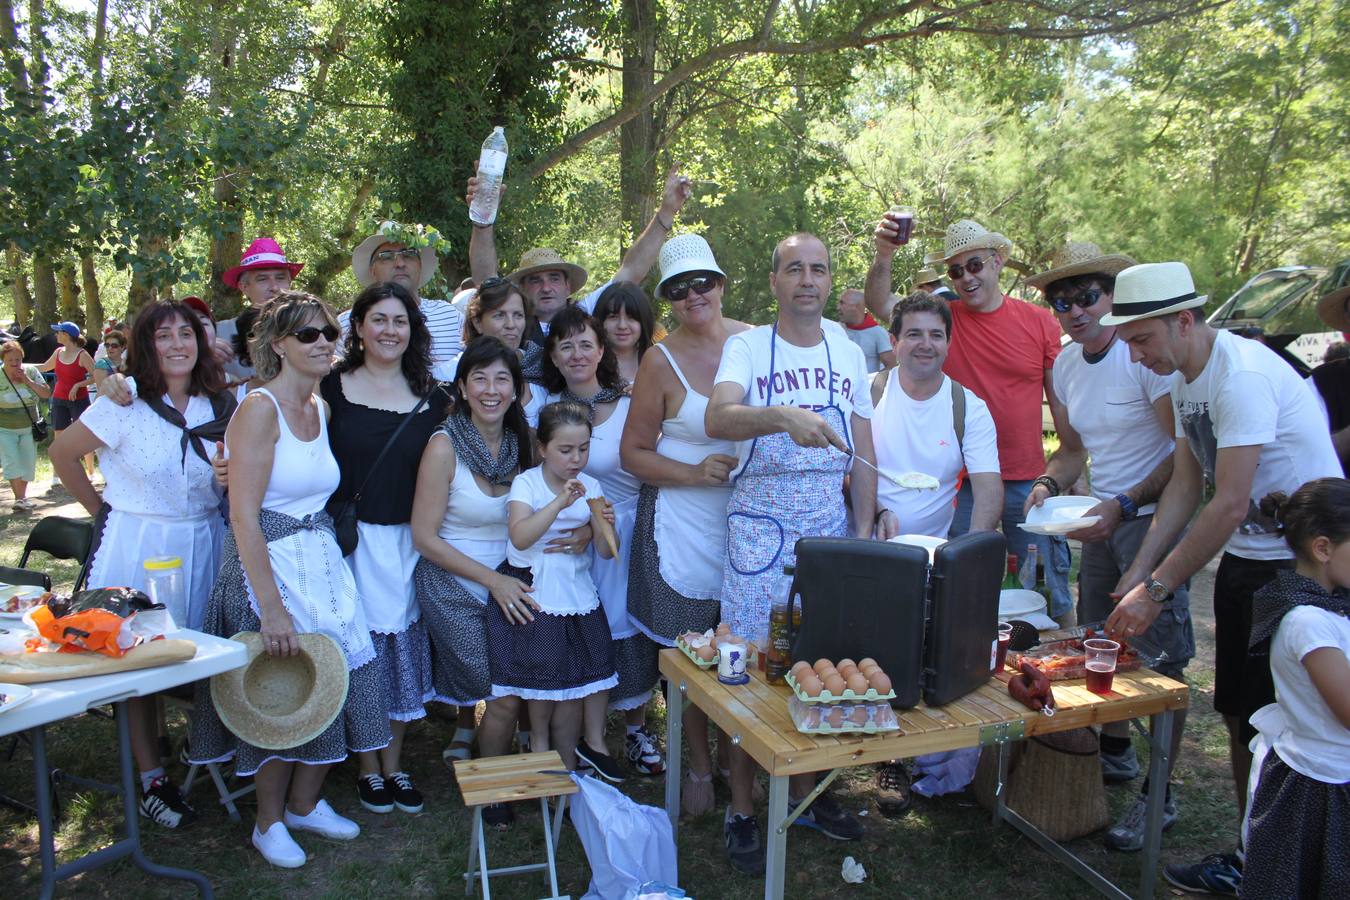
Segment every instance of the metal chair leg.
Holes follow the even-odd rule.
[[[479,849],[479,826],[481,819],[482,807],[477,806],[473,807],[473,815],[471,825],[467,864],[464,876],[466,895],[472,895],[473,882],[476,875],[475,871]]]
[[[550,888],[550,898],[559,896],[555,862],[555,841],[559,838],[567,798],[565,794],[558,797],[558,807],[550,824],[547,798],[540,798],[541,810],[545,833],[548,881]]]

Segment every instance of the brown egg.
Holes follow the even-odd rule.
[[[834,668],[833,664],[829,659],[821,658],[814,663],[813,669],[818,675],[826,669]]]
[[[866,726],[868,719],[868,709],[862,705],[854,708],[850,714],[849,718],[852,723],[857,726]]]
[[[819,697],[823,689],[823,684],[821,680],[813,674],[804,673],[798,681],[798,684],[803,694],[809,697]]]
[[[846,687],[855,694],[862,695],[868,690],[868,679],[860,673],[856,672],[846,678]]]
[[[858,667],[850,662],[846,664],[841,663],[838,669],[839,674],[846,679],[859,672]]]
[[[846,682],[837,672],[825,678],[823,682],[825,690],[837,697],[841,695],[846,687]]]
[[[883,672],[878,671],[873,674],[870,680],[870,686],[880,694],[886,694],[892,691],[892,680]]]
[[[790,672],[793,676],[795,678],[799,680],[804,673],[808,671],[813,671],[808,663],[804,661],[798,661],[791,667]]]
[[[830,677],[838,674],[837,670],[831,666],[816,673],[818,677],[822,679],[822,681]]]
[[[868,674],[881,668],[874,662],[870,661],[865,661],[858,665],[858,670],[864,674]]]
[[[820,727],[822,718],[821,711],[818,707],[813,707],[807,710],[803,723],[804,727],[811,729]]]
[[[844,668],[857,668],[857,664],[850,658],[844,658],[839,661],[836,667],[842,671]]]
[[[860,660],[858,664],[860,670],[876,667],[878,665],[874,659],[870,657]]]
[[[833,728],[841,728],[845,719],[845,714],[842,708],[836,707],[831,709],[826,718],[828,725]]]
[[[697,649],[695,653],[701,660],[710,661],[716,657],[717,651],[711,646],[705,646]]]

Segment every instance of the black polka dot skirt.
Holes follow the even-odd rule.
[[[488,664],[487,606],[496,606],[491,601],[485,603],[470,593],[454,575],[422,557],[414,569],[415,591],[431,648],[431,670],[434,699],[451,705],[471,706],[491,695],[491,677]]]
[[[490,600],[487,606],[488,655],[493,696],[516,696],[529,700],[563,700],[578,699],[616,686],[618,682],[608,621],[602,605],[583,615],[555,615],[535,610],[533,622],[516,625],[508,621],[495,600]],[[527,569],[504,565],[501,572],[532,584],[532,573]]]
[[[644,634],[640,633],[628,637],[613,640],[613,654],[619,682],[610,692],[609,705],[611,710],[626,710],[638,708],[647,702],[659,678],[658,657],[659,646]]]
[[[678,635],[692,630],[702,632],[716,627],[720,620],[720,605],[717,600],[687,598],[671,587],[660,575],[660,555],[654,534],[655,509],[658,489],[644,484],[640,491],[632,540],[629,579],[629,613],[636,626],[653,641],[664,647],[673,647]]]
[[[1241,890],[1242,897],[1275,898],[1350,897],[1350,782],[1337,784],[1323,782],[1295,772],[1271,749],[1264,761],[1251,809]]]

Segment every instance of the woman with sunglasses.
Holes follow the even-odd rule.
[[[316,394],[320,380],[331,372],[338,331],[336,318],[323,300],[301,291],[285,291],[261,311],[249,344],[254,364],[265,383],[242,401],[224,436],[228,457],[231,529],[226,538],[222,566],[209,600],[204,631],[227,637],[241,631],[260,632],[266,652],[277,658],[300,653],[299,631],[325,634],[343,651],[349,670],[349,686],[343,710],[321,735],[298,747],[265,751],[231,734],[216,713],[206,681],[198,684],[190,757],[197,764],[234,758],[236,775],[256,777],[257,813],[251,843],[270,864],[290,869],[304,865],[307,856],[291,835],[292,830],[311,831],[331,839],[350,840],[360,835],[358,824],[336,813],[320,795],[328,768],[351,753],[382,749],[390,743],[387,688],[352,574],[342,557],[325,504],[342,481],[328,438],[328,404]]]
[[[433,697],[430,645],[413,586],[413,572],[419,558],[410,524],[418,467],[432,432],[446,416],[450,397],[432,378],[431,335],[414,295],[397,282],[377,282],[363,289],[354,302],[340,359],[320,383],[320,392],[332,413],[327,434],[342,477],[326,508],[335,518],[354,501],[359,540],[348,560],[389,692],[382,698],[393,738],[386,749],[359,753],[358,795],[364,808],[376,813],[423,811],[423,797],[401,765],[402,742],[408,722],[425,717],[425,703]]]
[[[125,334],[119,330],[112,330],[105,336],[104,343],[105,357],[95,361],[94,377],[97,390],[101,391],[104,380],[111,374],[125,372],[125,353],[127,342]]]
[[[617,359],[619,374],[627,392],[631,393],[642,357],[653,344],[664,336],[664,331],[656,322],[651,302],[640,286],[632,282],[613,282],[600,293],[593,311],[594,318],[603,325],[605,341]]]
[[[622,440],[621,467],[642,482],[633,533],[628,605],[636,627],[662,646],[670,647],[681,632],[708,630],[719,622],[730,471],[737,465],[734,443],[708,438],[703,419],[724,346],[729,336],[750,326],[723,317],[721,307],[725,277],[703,237],[689,234],[667,241],[660,254],[661,278],[656,290],[669,301],[677,326],[641,363]],[[708,748],[706,716],[690,705],[684,720],[689,731],[690,767],[683,790],[685,811],[698,815],[713,808],[712,766]]]
[[[539,412],[545,404],[548,392],[542,384],[541,363],[544,351],[539,345],[526,341],[526,336],[532,329],[534,318],[523,295],[514,283],[505,278],[493,277],[484,281],[468,304],[464,334],[465,344],[483,335],[499,338],[511,351],[516,353],[527,381],[527,394],[520,398],[527,419],[532,429],[537,426]]]

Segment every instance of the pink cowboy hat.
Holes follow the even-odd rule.
[[[239,265],[229,269],[223,274],[222,279],[227,286],[237,289],[240,275],[245,271],[253,269],[287,268],[293,279],[303,268],[303,263],[294,263],[287,261],[284,253],[273,238],[259,238],[252,242],[244,252]]]

